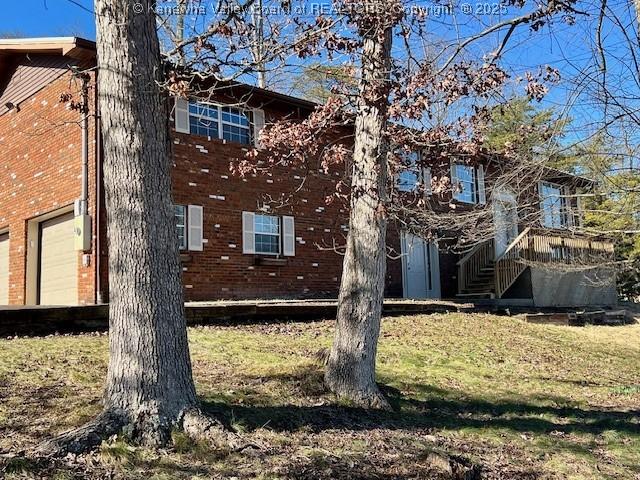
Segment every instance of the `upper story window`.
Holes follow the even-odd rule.
[[[222,138],[231,141],[244,144],[251,144],[251,125],[247,114],[238,109],[230,107],[221,107],[222,129]]]
[[[258,109],[250,110],[212,103],[176,98],[175,122],[176,132],[186,133],[220,139],[245,145],[251,144],[255,136],[253,130],[257,132],[264,126],[264,112]]]
[[[484,180],[484,169],[482,165],[476,167],[469,165],[458,163],[452,163],[451,168],[451,180],[453,191],[453,198],[458,201],[471,204],[486,204]]]
[[[418,163],[420,158],[418,152],[405,152],[400,155],[403,157],[406,167],[398,174],[397,181],[397,190],[403,192],[412,192],[416,190],[420,181],[420,173]]]
[[[563,195],[563,188],[559,185],[547,182],[540,182],[540,190],[542,217],[542,223],[545,228],[566,228],[568,224],[567,204],[566,199]]]
[[[214,138],[219,138],[219,107],[207,104],[194,102],[189,102],[189,118],[190,132],[193,134],[206,136]]]
[[[248,112],[245,112],[237,108],[206,103],[189,101],[189,115],[190,133],[195,134],[202,135],[214,138],[218,138],[242,144],[251,144],[251,125]]]

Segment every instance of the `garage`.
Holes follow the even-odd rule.
[[[0,305],[8,305],[9,276],[9,234],[0,234]]]
[[[39,305],[76,305],[78,297],[77,287],[78,263],[78,255],[74,248],[74,237],[73,233],[74,223],[73,212],[41,223],[40,228],[39,296]]]

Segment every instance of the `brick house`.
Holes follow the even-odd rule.
[[[279,118],[303,118],[316,106],[311,102],[237,83],[218,94],[216,102],[178,99],[172,109],[172,135],[174,146],[173,193],[183,269],[185,296],[188,301],[246,298],[305,298],[336,297],[343,259],[331,246],[347,229],[347,211],[338,203],[326,205],[325,198],[343,172],[314,175],[312,184],[306,184],[286,207],[270,211],[263,200],[297,188],[302,176],[283,167],[266,174],[243,178],[230,174],[229,164],[254,146],[257,132],[264,124]],[[106,221],[102,188],[99,116],[93,88],[88,88],[86,123],[80,110],[69,107],[67,92],[77,99],[84,80],[73,71],[95,65],[95,44],[77,37],[0,40],[0,305],[91,304],[108,301]],[[615,302],[615,286],[609,285],[606,289],[581,286],[574,274],[547,273],[516,261],[535,252],[537,258],[568,263],[576,250],[610,251],[611,244],[577,237],[563,230],[579,218],[578,204],[571,206],[561,193],[589,186],[589,180],[554,171],[537,189],[540,196],[541,220],[546,233],[537,233],[529,229],[497,228],[496,238],[475,247],[464,255],[455,255],[391,226],[388,236],[389,246],[403,255],[388,262],[387,291],[388,297],[449,298],[457,295],[515,297],[536,304],[607,304]],[[493,202],[497,225],[518,208],[501,208],[513,201],[507,191],[486,199],[483,164],[473,166],[451,163],[451,174],[462,187],[453,200],[468,205]],[[398,188],[409,192],[425,172],[407,172],[400,175]],[[558,298],[549,298],[542,288],[550,283],[572,288]],[[96,73],[94,69],[84,81],[93,86]]]

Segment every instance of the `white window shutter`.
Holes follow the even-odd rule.
[[[187,218],[188,226],[188,249],[192,251],[203,251],[203,206],[189,205],[188,208]]]
[[[288,216],[282,216],[283,230],[283,256],[295,256],[295,224],[294,217]]]
[[[432,181],[431,168],[429,167],[424,167],[422,170],[423,181],[424,187],[424,191],[425,195],[429,196],[432,195],[432,187],[431,183]]]
[[[264,110],[260,109],[253,109],[253,117],[254,129],[253,133],[254,139],[254,144],[256,148],[260,147],[259,137],[260,133],[265,126],[265,115]]]
[[[459,188],[456,168],[456,164],[455,162],[451,162],[450,172],[450,176],[451,176],[450,180],[452,191],[452,195],[454,199],[456,199],[458,195],[458,188]]]
[[[477,174],[478,196],[478,203],[482,205],[486,204],[486,193],[485,186],[484,169],[483,165],[479,165],[477,169]]]
[[[189,111],[189,102],[186,98],[176,97],[175,102],[174,118],[175,120],[175,128],[176,132],[190,134]]]
[[[254,220],[255,214],[251,212],[243,212],[242,215],[243,244],[243,254],[255,254],[255,235]]]

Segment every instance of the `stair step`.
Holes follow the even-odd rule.
[[[459,293],[455,296],[457,297],[466,298],[487,298],[491,299],[495,298],[495,294],[491,292],[485,292],[483,293]]]

